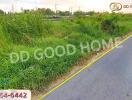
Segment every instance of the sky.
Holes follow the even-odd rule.
[[[1,9],[7,12],[12,11],[13,7],[14,9],[14,10],[18,12],[21,11],[22,7],[24,9],[28,9],[45,8],[52,8],[50,9],[55,10],[55,3],[56,5],[57,10],[64,10],[64,11],[68,10],[72,8],[72,11],[80,10],[85,11],[110,11],[110,7],[109,6],[111,2],[116,2],[127,3],[131,3],[132,5],[132,0],[0,0],[0,9]],[[132,9],[128,9],[126,10],[122,10],[128,12],[130,10],[131,13]]]

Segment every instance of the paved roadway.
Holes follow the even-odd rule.
[[[97,62],[89,68],[86,69],[79,74],[71,80],[65,84],[55,91],[50,94],[45,98],[42,100],[132,100],[132,37],[122,44],[122,48],[116,48],[113,50],[108,54],[102,58]]]

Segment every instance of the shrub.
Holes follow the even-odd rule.
[[[110,34],[117,34],[115,33],[119,32],[119,25],[117,23],[117,16],[114,16],[114,17],[106,19],[104,19],[101,23],[101,29],[105,32],[109,33]]]
[[[32,38],[34,35],[37,36],[41,36],[44,30],[44,23],[41,15],[39,13],[38,15],[32,14],[17,14],[15,15],[10,15],[9,17],[9,15],[4,18],[6,19],[4,19],[2,24],[6,33],[8,33],[8,34],[11,38],[14,43],[21,43],[25,42],[23,43],[31,42]]]
[[[0,9],[0,15],[2,15],[6,13],[4,11]]]
[[[108,41],[110,37],[114,38],[116,34],[117,35],[119,36],[124,35],[125,32],[131,31],[132,23],[131,15],[119,15],[120,19],[116,14],[113,15],[105,13],[103,14],[98,14],[98,18],[95,13],[93,16],[91,16],[75,17],[75,18],[68,20],[65,19],[56,21],[50,21],[46,19],[43,18],[43,15],[30,12],[29,12],[25,14],[24,13],[8,15],[0,15],[0,71],[0,84],[0,89],[10,89],[8,88],[25,89],[38,90],[44,88],[45,88],[54,80],[68,72],[72,67],[75,64],[83,57],[90,57],[88,56],[92,54],[92,52],[87,52],[87,49],[82,55],[80,48],[80,42],[84,43],[89,42],[90,42],[96,39],[99,40],[104,39]],[[54,48],[59,45],[65,46],[68,44],[72,44],[76,46],[77,52],[73,55],[69,56],[65,54],[63,57],[59,57],[55,55],[53,58],[49,59],[45,57],[43,57],[44,59],[37,61],[39,60],[34,59],[34,50],[38,49],[39,48],[43,49],[43,50],[48,47],[52,47]],[[28,51],[30,54],[30,59],[26,62],[20,62],[13,64],[12,65],[9,59],[9,54],[12,52],[19,52],[21,51]],[[2,81],[7,82],[3,84]],[[60,49],[59,52],[63,52]],[[118,32],[118,27],[119,29],[120,32]],[[31,43],[33,44],[28,44]]]

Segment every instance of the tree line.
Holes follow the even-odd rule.
[[[69,16],[76,15],[74,16],[88,15],[92,15],[96,13],[93,11],[86,12],[82,11],[77,11],[73,12],[69,11],[62,11],[60,10],[54,11],[49,8],[39,8],[35,10],[32,10],[34,9],[30,10],[26,9],[22,10],[22,13],[32,13],[39,12],[45,15],[52,16],[56,15],[57,16]],[[4,14],[6,13],[2,10],[0,10],[0,14]],[[13,12],[10,12],[7,14],[11,13]]]

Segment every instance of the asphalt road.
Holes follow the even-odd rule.
[[[93,65],[89,68],[86,69],[76,76],[71,80],[59,88],[55,91],[50,94],[45,98],[42,100],[132,100],[132,37],[131,37],[118,48],[116,48],[109,53],[98,61]]]

